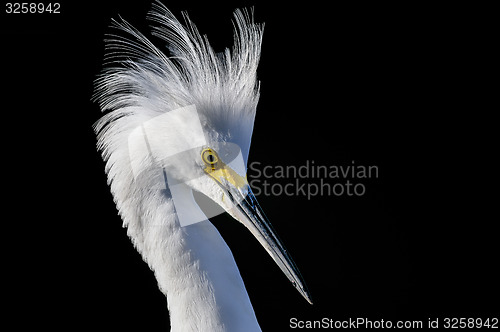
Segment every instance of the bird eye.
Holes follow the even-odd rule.
[[[203,150],[201,154],[202,160],[208,165],[215,165],[218,161],[218,157],[216,153],[211,149],[209,148],[207,148]]]

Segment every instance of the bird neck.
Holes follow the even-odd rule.
[[[143,244],[137,246],[145,259],[154,271],[160,288],[167,298],[172,331],[261,331],[242,279],[231,252],[215,227],[207,220],[182,227],[173,215],[165,215],[165,220],[150,220],[151,228],[142,226]],[[165,200],[155,207],[156,210],[172,211],[172,200]],[[190,191],[191,197],[186,197],[184,201],[189,201],[194,209],[199,209]],[[162,213],[155,213],[156,218]]]

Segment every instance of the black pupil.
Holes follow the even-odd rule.
[[[214,162],[214,156],[210,154],[208,154],[207,159],[210,163]]]

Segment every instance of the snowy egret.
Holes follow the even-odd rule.
[[[160,289],[167,297],[172,331],[260,331],[259,325],[232,254],[217,230],[208,219],[210,213],[199,207],[193,196],[193,190],[202,193],[249,229],[301,294],[311,303],[310,296],[296,266],[276,235],[246,181],[246,167],[259,92],[256,70],[260,56],[263,26],[253,22],[253,15],[244,10],[236,10],[234,15],[235,41],[233,48],[217,54],[184,13],[185,25],[181,24],[163,4],[155,2],[148,17],[155,25],[151,33],[166,42],[169,54],[165,54],[126,21],[113,21],[113,26],[128,35],[111,35],[106,41],[107,51],[105,69],[96,81],[95,99],[105,114],[95,125],[109,183],[118,210],[132,242],[153,271]]]

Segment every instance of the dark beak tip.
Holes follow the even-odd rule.
[[[313,305],[313,301],[311,295],[307,292],[305,292],[304,297],[307,301],[309,304]]]

